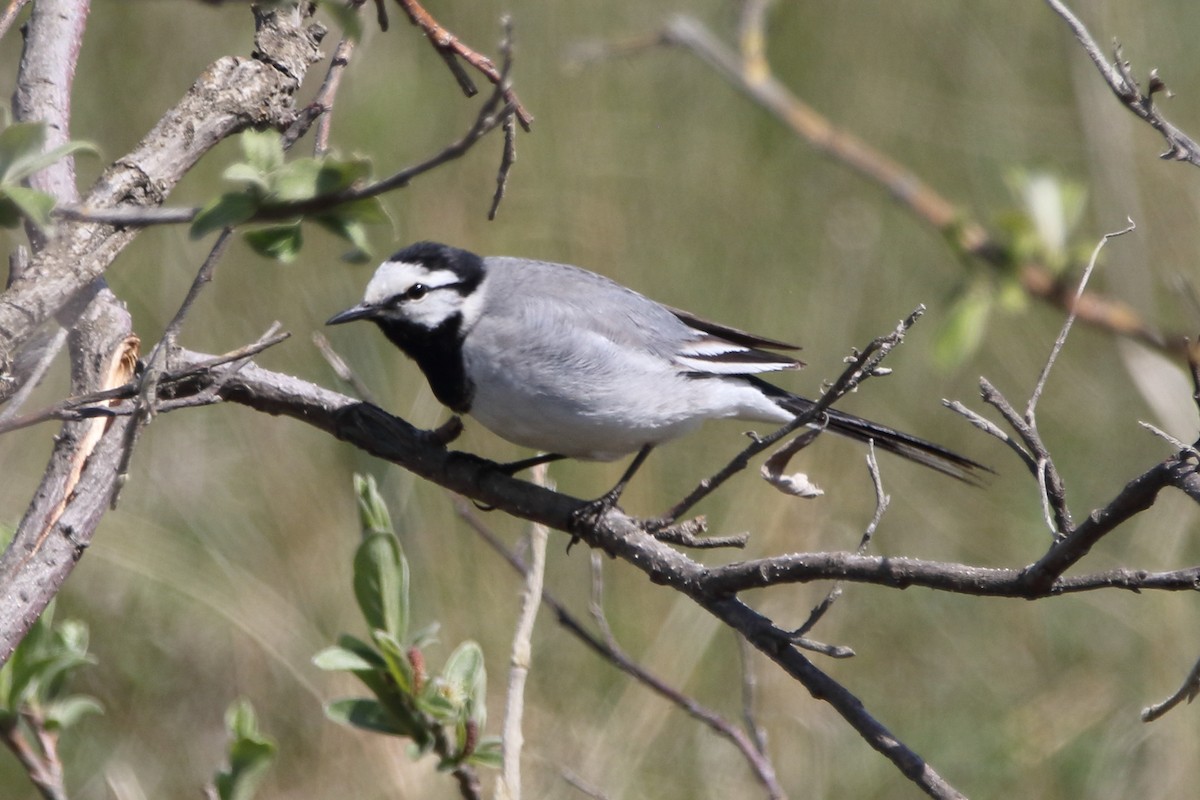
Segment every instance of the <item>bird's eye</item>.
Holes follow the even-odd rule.
[[[417,283],[410,287],[404,294],[404,299],[410,301],[418,301],[422,299],[427,295],[429,291],[428,287],[421,283]]]

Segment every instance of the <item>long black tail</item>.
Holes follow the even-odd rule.
[[[834,409],[827,409],[825,415],[828,429],[843,436],[866,443],[873,441],[876,447],[970,484],[979,486],[982,473],[993,473],[991,469],[975,461],[936,444],[854,415]],[[792,394],[756,377],[746,377],[783,408],[797,415],[810,411],[816,403],[805,398]]]

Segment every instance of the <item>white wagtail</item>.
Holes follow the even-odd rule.
[[[729,418],[782,425],[812,408],[813,402],[764,382],[755,373],[800,368],[803,362],[770,351],[797,347],[714,323],[658,303],[601,275],[573,266],[513,257],[484,257],[442,244],[421,241],[398,252],[380,266],[366,288],[362,302],[328,319],[330,325],[368,318],[422,369],[437,399],[456,413],[469,414],[503,439],[547,454],[512,465],[518,467],[566,457],[606,461],[638,453],[621,482],[599,502],[615,503],[624,485],[654,446],[692,431],[706,420]],[[828,429],[969,482],[982,465],[935,444],[831,408],[823,414]]]

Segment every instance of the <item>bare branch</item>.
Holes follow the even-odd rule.
[[[397,0],[412,22],[424,32],[431,44],[448,65],[466,96],[471,97],[478,92],[469,77],[457,62],[456,57],[460,57],[501,90],[506,103],[512,107],[524,130],[529,131],[534,117],[523,107],[512,88],[504,85],[502,72],[496,68],[492,61],[463,43],[455,35],[439,24],[417,0]]]
[[[0,726],[0,738],[21,764],[34,786],[45,800],[67,800],[63,768],[58,752],[58,735],[47,729],[45,720],[37,713],[27,710],[19,714],[27,728],[22,727],[15,715],[11,721]]]
[[[867,462],[868,470],[875,492],[875,511],[863,534],[855,551],[856,556],[866,552],[890,503],[890,497],[885,493],[877,461],[873,441],[868,445]],[[807,620],[793,632],[794,640],[806,649],[817,650],[805,637],[825,615],[842,594],[842,585],[836,581],[825,597],[811,612]],[[855,655],[850,648],[839,648],[827,647],[819,652],[836,657],[847,657]]]
[[[924,312],[924,307],[920,306],[901,322],[893,332],[875,339],[860,353],[856,353],[849,361],[849,365],[838,378],[805,413],[799,415],[791,422],[765,437],[754,436],[751,443],[715,474],[703,480],[691,492],[668,511],[662,519],[668,523],[679,518],[749,464],[749,460],[800,428],[809,425],[818,425],[825,411],[837,401],[857,388],[864,380],[877,374],[881,362],[903,339],[904,335]]]
[[[1165,700],[1143,709],[1141,717],[1144,722],[1156,721],[1182,702],[1192,702],[1200,692],[1200,659],[1194,665],[1178,690]]]
[[[682,15],[671,18],[662,30],[612,44],[594,42],[576,49],[575,58],[580,62],[638,54],[662,46],[680,47],[697,57],[817,151],[837,161],[883,189],[914,216],[937,231],[960,254],[966,255],[1005,275],[1016,273],[1026,293],[1064,311],[1074,307],[1081,321],[1118,335],[1126,336],[1158,350],[1179,356],[1185,337],[1173,333],[1164,335],[1127,303],[1088,291],[1072,306],[1073,287],[1065,285],[1049,268],[1038,262],[1013,263],[1011,253],[976,220],[902,164],[890,158],[850,132],[838,127],[801,99],[773,75],[764,59],[739,57],[698,20]]]
[[[1061,0],[1046,0],[1047,4],[1066,22],[1113,93],[1125,107],[1160,133],[1169,147],[1160,157],[1164,159],[1186,161],[1195,166],[1200,166],[1200,146],[1190,137],[1163,117],[1152,97],[1161,82],[1153,70],[1151,74],[1151,89],[1149,94],[1143,94],[1131,73],[1129,63],[1122,60],[1119,45],[1115,49],[1115,63],[1109,63],[1085,26]]]
[[[490,101],[485,104],[467,132],[458,140],[427,159],[368,185],[296,201],[282,202],[263,207],[248,222],[264,222],[284,220],[325,211],[340,205],[378,196],[409,185],[414,179],[464,155],[481,139],[504,122],[514,112],[511,106],[497,107],[496,103]],[[54,213],[60,218],[118,226],[131,229],[155,225],[189,223],[197,217],[201,208],[145,208],[124,206],[96,208],[86,205],[57,208]],[[498,101],[503,92],[497,91],[491,100]]]
[[[596,600],[598,572],[593,558],[593,615],[602,631],[604,638],[600,639],[588,631],[578,619],[559,601],[547,591],[542,590],[541,599],[555,614],[559,624],[603,658],[616,667],[732,742],[742,753],[759,781],[767,788],[772,798],[786,798],[776,779],[774,769],[763,747],[751,741],[720,715],[662,681],[632,660],[618,645]],[[505,546],[496,534],[482,522],[467,503],[458,500],[455,505],[460,517],[495,551],[514,569],[523,574],[528,570],[526,564]]]
[[[513,478],[494,465],[475,456],[445,451],[432,433],[420,431],[378,409],[292,378],[265,371],[250,364],[228,379],[221,389],[221,397],[270,413],[287,415],[326,430],[372,454],[396,462],[412,472],[484,504],[568,533],[637,567],[656,583],[663,583],[689,595],[696,603],[739,632],[817,697],[831,704],[867,743],[887,757],[912,781],[934,797],[962,797],[930,766],[869,713],[861,701],[801,655],[788,641],[788,633],[726,593],[715,591],[710,570],[650,536],[633,520],[616,509],[604,514],[593,525],[579,527],[576,514],[588,502],[552,492]],[[201,357],[182,353],[184,360],[195,361]]]
[[[532,635],[543,595],[548,531],[545,525],[534,523],[529,532],[530,561],[524,573],[525,583],[522,595],[522,606],[513,639],[503,727],[503,761],[501,775],[497,782],[496,795],[499,800],[521,800],[521,783],[520,760],[524,741],[522,724],[524,705],[524,689],[532,661]],[[533,484],[553,489],[553,485],[547,482],[547,466],[543,462],[532,469]]]
[[[23,8],[31,2],[31,0],[10,0],[3,10],[0,14],[0,40],[4,37]]]
[[[1104,234],[1095,247],[1078,285],[1066,319],[1039,376],[1026,408],[1025,417],[1031,426],[1036,427],[1035,418],[1036,405],[1043,391],[1051,369],[1063,347],[1076,317],[1080,300],[1084,293],[1101,251],[1109,240],[1129,233],[1136,229],[1133,219],[1128,219],[1129,225],[1124,229]]]
[[[304,25],[287,12],[265,11],[258,15],[257,47],[263,58],[223,58],[209,66],[181,101],[165,114],[135,150],[114,162],[81,201],[81,208],[107,208],[116,205],[157,206],[202,156],[225,137],[251,126],[284,127],[295,117],[291,100],[311,61],[317,57],[317,45],[323,30]],[[35,256],[27,276],[18,279],[0,298],[0,369],[4,368],[42,322],[59,313],[95,280],[136,235],[136,229],[90,223],[70,229]]]

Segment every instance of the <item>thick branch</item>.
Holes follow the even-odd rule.
[[[321,29],[304,28],[298,12],[277,11],[258,15],[257,59],[226,58],[214,64],[132,153],[109,167],[84,201],[98,205],[159,203],[188,169],[218,140],[250,124],[284,124],[290,115],[291,93],[296,89],[307,65],[316,58]],[[40,485],[10,545],[0,559],[0,664],[4,663],[73,568],[118,489],[127,418],[97,419],[65,424]],[[72,389],[78,395],[127,383],[138,346],[127,311],[104,286],[101,274],[136,233],[94,224],[61,227],[56,238],[44,246],[0,298],[0,376],[6,371],[12,355],[44,321],[71,305],[72,347]],[[84,5],[67,3],[65,11],[77,13]]]
[[[752,644],[804,684],[814,697],[831,703],[870,744],[890,759],[907,776],[934,797],[960,797],[928,764],[870,715],[858,699],[807,660],[789,641],[787,632],[776,628],[769,620],[733,598],[717,595],[704,585],[705,567],[649,535],[632,519],[616,509],[605,514],[592,526],[579,528],[575,515],[586,503],[513,478],[476,456],[444,450],[433,433],[423,432],[377,408],[298,380],[248,365],[235,374],[226,376],[220,391],[222,397],[273,414],[290,416],[322,429],[370,453],[400,465],[418,475],[489,506],[578,536],[589,544],[639,568],[655,583],[665,584],[692,597],[701,606],[744,635]],[[199,354],[183,353],[181,366],[203,360]]]
[[[249,127],[286,127],[294,116],[293,97],[309,65],[319,57],[317,46],[325,31],[318,26],[303,26],[295,11],[279,10],[259,15],[255,58],[226,57],[209,66],[177,106],[169,111],[131,153],[117,160],[102,176],[82,200],[86,207],[158,206],[181,179],[209,149],[223,139]],[[15,353],[41,323],[58,313],[108,268],[119,252],[135,237],[137,230],[92,223],[62,227],[59,237],[34,258],[30,266],[0,298],[0,375],[5,372]]]

